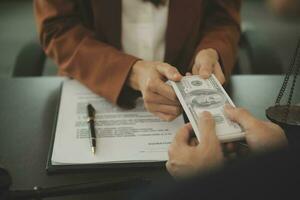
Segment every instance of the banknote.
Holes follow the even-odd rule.
[[[223,142],[235,141],[244,138],[244,133],[242,128],[238,124],[233,122],[227,118],[224,112],[224,104],[230,104],[235,107],[234,104],[222,86],[213,74],[209,79],[202,79],[196,75],[194,76],[189,76],[183,77],[181,81],[177,82],[171,81],[171,84],[191,124],[199,141],[201,133],[198,127],[199,127],[198,120],[200,115],[203,111],[207,111],[211,113],[216,123],[216,133],[219,139]]]

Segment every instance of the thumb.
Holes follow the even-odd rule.
[[[218,138],[217,137],[215,127],[215,122],[211,113],[205,111],[201,114],[199,122],[199,129],[201,134],[200,139],[200,143],[205,145],[206,144],[210,146],[211,145],[219,145],[220,143]]]
[[[189,123],[187,124],[186,124],[179,130],[175,136],[174,141],[179,145],[187,145],[189,144],[190,136],[190,132],[193,130],[191,124]]]
[[[159,63],[156,67],[157,70],[160,74],[164,76],[169,80],[176,81],[180,81],[182,77],[180,73],[178,72],[177,68],[174,67],[166,63]]]
[[[226,106],[225,104],[224,110],[227,117],[231,120],[238,123],[239,124],[245,129],[247,130],[256,125],[257,120],[245,109],[241,108],[235,108],[232,106],[227,104]]]
[[[205,79],[209,78],[212,73],[213,73],[214,69],[214,63],[210,61],[206,61],[208,62],[203,63],[199,69],[199,72],[198,72],[201,77]]]

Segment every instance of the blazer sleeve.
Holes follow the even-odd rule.
[[[197,53],[201,50],[209,48],[213,48],[217,51],[219,55],[222,68],[226,78],[228,78],[230,75],[235,63],[238,48],[238,44],[240,37],[240,14],[241,0],[210,0],[206,3],[208,4],[205,17],[205,21],[204,25],[203,34],[197,47],[196,52]]]
[[[96,39],[94,32],[83,25],[77,10],[75,1],[67,0],[34,0],[34,10],[41,44],[48,56],[54,60],[59,67],[59,74],[71,77],[81,82],[97,94],[104,97],[115,104],[119,102],[119,97],[125,84],[127,77],[132,65],[138,60],[138,58],[128,55],[109,45]]]

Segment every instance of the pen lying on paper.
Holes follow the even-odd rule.
[[[92,148],[92,153],[95,154],[96,150],[96,139],[95,122],[95,111],[94,107],[90,104],[88,104],[87,107],[88,121],[90,130],[91,138],[90,136]]]

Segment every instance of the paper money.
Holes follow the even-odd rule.
[[[198,127],[199,118],[200,114],[204,111],[210,112],[213,116],[215,120],[216,124],[216,133],[221,142],[226,142],[239,140],[244,138],[244,133],[241,127],[237,124],[228,119],[224,113],[224,104],[230,104],[235,106],[230,98],[224,89],[214,75],[209,78],[205,80],[196,75],[197,76],[189,76],[183,77],[180,82],[175,82],[171,81],[171,84],[190,122],[199,141],[201,133]]]

